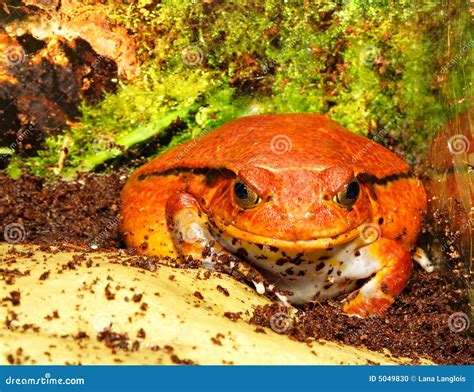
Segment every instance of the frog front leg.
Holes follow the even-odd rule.
[[[396,296],[403,290],[411,274],[412,268],[412,259],[410,253],[400,244],[393,240],[381,238],[373,243],[364,247],[364,249],[359,251],[365,257],[378,264],[377,272],[359,289],[356,296],[348,301],[344,306],[343,309],[346,314],[363,317],[372,316],[384,316],[394,301]]]
[[[209,229],[209,223],[206,215],[201,210],[196,199],[188,193],[178,193],[170,198],[167,203],[166,208],[167,223],[176,249],[180,256],[185,261],[191,258],[194,260],[201,260],[204,267],[208,269],[216,270],[243,277],[254,284],[257,292],[260,294],[265,294],[265,288],[269,286],[264,277],[254,268],[249,265],[239,258],[230,253],[215,240]]]

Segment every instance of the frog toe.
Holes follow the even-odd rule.
[[[413,255],[413,258],[426,272],[430,273],[434,271],[434,266],[430,259],[428,257],[426,253],[422,248],[418,247],[417,247]]]
[[[394,298],[387,295],[377,295],[376,291],[374,288],[372,294],[369,289],[358,293],[355,298],[346,303],[343,307],[343,311],[350,316],[357,316],[363,318],[371,316],[383,317],[394,301]]]
[[[346,314],[363,317],[374,316],[384,316],[394,301],[396,296],[403,290],[410,276],[412,269],[412,262],[410,254],[402,245],[395,241],[382,238],[368,246],[369,257],[376,259],[382,267],[377,273],[360,288],[355,297],[351,299],[344,305],[343,309]]]

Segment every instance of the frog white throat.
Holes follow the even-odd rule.
[[[292,304],[301,304],[337,296],[353,291],[365,281],[382,268],[381,264],[369,255],[368,244],[358,237],[350,242],[329,248],[306,253],[288,252],[272,246],[258,244],[236,239],[225,234],[213,233],[217,241],[232,254],[237,255],[258,269],[268,281],[282,291],[288,291],[292,293],[286,297]]]

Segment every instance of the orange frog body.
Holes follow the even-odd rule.
[[[200,260],[205,267],[239,274],[254,283],[259,293],[269,292],[285,302],[300,304],[352,292],[343,305],[345,313],[363,317],[384,314],[407,283],[412,270],[412,255],[426,208],[425,190],[419,180],[411,174],[409,166],[387,149],[364,137],[351,133],[325,116],[313,114],[290,114],[286,115],[260,115],[236,119],[199,138],[172,149],[136,170],[126,184],[122,196],[122,229],[127,245],[144,254],[175,257],[181,260]]]

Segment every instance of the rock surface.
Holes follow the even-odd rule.
[[[181,269],[159,264],[155,259],[127,255],[123,252],[107,253],[85,253],[73,251],[60,251],[56,248],[27,245],[0,244],[1,270],[5,284],[0,287],[1,308],[0,317],[5,322],[0,334],[0,364],[250,364],[402,364],[409,360],[327,341],[297,342],[268,328],[257,327],[248,323],[255,307],[271,303],[268,299],[258,295],[248,287],[226,276],[200,269]]]

